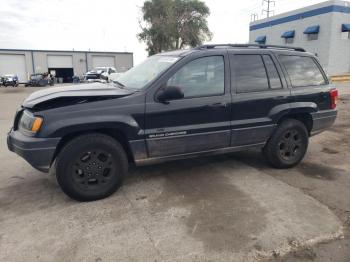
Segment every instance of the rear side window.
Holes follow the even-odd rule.
[[[267,77],[266,72],[262,58],[260,55],[234,55],[234,63],[236,84],[237,92],[239,93],[252,92],[265,91],[269,89],[269,86]]]
[[[292,86],[294,87],[315,86],[322,85],[326,84],[326,81],[314,59],[310,57],[297,56],[285,55],[280,55],[279,58],[282,63],[286,69],[291,81]]]
[[[269,79],[271,89],[281,89],[282,87],[281,79],[274,62],[273,61],[270,55],[263,55],[264,61]]]

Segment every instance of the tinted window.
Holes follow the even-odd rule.
[[[234,57],[235,71],[235,75],[237,90],[238,93],[259,91],[263,91],[268,90],[269,87],[265,68],[263,62],[261,55],[235,55]]]
[[[269,79],[270,83],[270,88],[273,89],[278,89],[282,88],[282,85],[280,77],[275,65],[272,59],[269,55],[263,55],[265,64]]]
[[[291,81],[293,87],[309,86],[322,85],[326,83],[324,78],[320,70],[314,60],[310,57],[292,56],[288,56],[282,55],[279,56],[280,60],[285,67],[287,71]]]
[[[224,93],[224,61],[222,56],[211,56],[194,60],[184,66],[167,81],[167,86],[176,86],[181,88],[184,94],[184,97],[193,97],[213,95],[222,94]]]

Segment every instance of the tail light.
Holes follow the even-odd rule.
[[[337,105],[338,95],[338,90],[336,89],[331,89],[330,92],[330,103],[331,101],[330,105],[331,109],[335,109]]]

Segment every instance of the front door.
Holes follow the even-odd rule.
[[[183,99],[168,101],[164,103],[157,101],[156,95],[159,90],[156,90],[147,97],[146,106],[146,128],[145,133],[149,157],[161,157],[181,155],[199,152],[209,151],[229,146],[230,142],[230,105],[231,101],[228,59],[226,51],[223,50],[214,51],[209,55],[200,55],[196,54],[185,58],[179,62],[174,72],[169,73],[161,88],[165,88],[169,86],[180,88],[184,95]]]

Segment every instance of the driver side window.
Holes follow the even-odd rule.
[[[210,56],[208,57],[199,58],[190,62],[184,66],[171,77],[167,82],[167,86],[180,87],[184,94],[184,98],[195,97],[208,96],[224,94],[224,60],[223,56]]]

